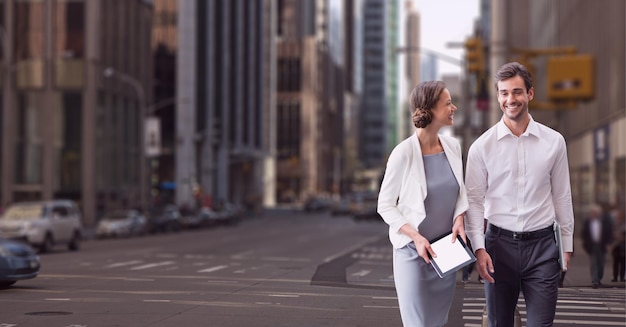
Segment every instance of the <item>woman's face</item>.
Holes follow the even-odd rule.
[[[450,94],[448,89],[444,89],[441,94],[436,106],[432,110],[433,118],[432,122],[439,126],[449,126],[453,125],[453,120],[454,112],[458,109],[452,102]]]

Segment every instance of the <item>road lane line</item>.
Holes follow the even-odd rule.
[[[175,263],[174,261],[165,261],[161,262],[149,264],[144,264],[146,265],[137,266],[130,269],[132,270],[141,270],[158,267],[162,266],[171,265]]]
[[[111,264],[104,267],[105,268],[114,268],[121,267],[125,266],[138,264],[144,262],[140,260],[131,260],[133,261],[120,262]]]
[[[323,262],[326,263],[330,262],[347,254],[356,251],[356,250],[361,248],[368,244],[373,242],[379,239],[381,237],[379,236],[372,236],[374,237],[367,238],[365,239],[361,242],[357,244],[342,251],[336,253],[324,259]]]
[[[44,300],[51,301],[70,301],[70,298],[47,298]]]
[[[172,301],[170,300],[143,300],[143,302],[147,302],[160,303],[169,303]]]
[[[284,257],[262,257],[261,260],[272,261],[292,262],[310,262],[311,260],[307,258],[302,258]]]
[[[362,270],[358,272],[352,274],[352,276],[363,277],[367,275],[372,271],[369,270]]]
[[[199,273],[208,273],[217,271],[229,267],[226,265],[218,265],[220,266],[216,266],[201,270],[197,271]]]

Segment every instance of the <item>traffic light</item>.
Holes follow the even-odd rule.
[[[481,37],[472,37],[467,39],[465,43],[466,54],[465,58],[468,72],[480,74],[484,73],[486,67],[483,41]]]

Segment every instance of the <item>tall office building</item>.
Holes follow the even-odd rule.
[[[407,81],[407,88],[406,93],[408,96],[415,86],[421,82],[421,54],[419,50],[420,46],[420,30],[420,14],[413,6],[412,1],[406,1],[406,12],[405,35],[405,43],[407,50],[405,53],[406,64],[405,65],[405,73],[404,75]],[[412,131],[414,127],[412,122],[409,122],[410,130]],[[410,104],[406,108],[410,113]]]
[[[387,98],[388,94],[387,83],[389,76],[386,69],[387,53],[388,49],[386,41],[387,19],[388,19],[387,10],[388,2],[383,0],[364,0],[363,9],[363,48],[364,52],[363,61],[363,85],[359,126],[360,130],[359,157],[363,169],[369,169],[380,170],[384,164],[387,148],[388,107]]]
[[[273,22],[272,1],[236,1],[179,1],[178,22],[177,95],[176,150],[176,200],[179,205],[191,205],[200,199],[204,204],[219,207],[227,202],[255,207],[260,205],[264,198],[267,157],[272,155],[266,139],[268,129],[273,128],[272,121],[267,119],[272,110],[270,97],[274,87],[271,79],[274,59],[268,48],[273,42],[272,30],[266,27]]]
[[[277,202],[293,202],[316,196],[325,195],[339,192],[342,177],[341,170],[343,166],[344,122],[343,112],[344,106],[344,29],[341,17],[344,10],[343,4],[335,1],[321,0],[309,0],[305,1],[286,0],[278,2],[277,85]]]

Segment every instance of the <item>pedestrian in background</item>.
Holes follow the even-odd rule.
[[[590,257],[590,270],[593,288],[597,288],[602,285],[601,281],[604,275],[605,257],[611,246],[613,233],[611,220],[609,216],[604,214],[603,208],[599,205],[594,203],[590,205],[589,212],[584,224],[582,232],[583,246],[586,252]]]
[[[625,281],[626,251],[626,226],[624,214],[622,210],[617,209],[613,212],[615,213],[614,234],[614,240],[612,252],[613,260],[613,277],[612,281],[617,283],[618,279],[623,282]]]
[[[453,137],[438,133],[442,127],[453,125],[453,117],[457,107],[453,104],[449,91],[442,81],[426,81],[416,86],[411,93],[412,121],[417,130],[414,134],[397,145],[390,154],[379,194],[377,211],[389,226],[389,238],[394,248],[393,259],[394,280],[402,319],[404,326],[444,326],[447,322],[456,284],[456,273],[441,278],[430,264],[429,255],[436,256],[429,241],[452,230],[452,243],[458,235],[465,241],[464,220],[463,215],[468,205],[465,187],[463,183],[463,171],[460,144]]]
[[[555,219],[561,226],[566,267],[573,250],[573,231],[574,223],[566,145],[564,138],[560,133],[535,121],[529,113],[528,105],[535,95],[531,77],[525,66],[513,61],[502,66],[494,77],[498,101],[503,115],[501,120],[481,135],[470,147],[466,166],[466,185],[468,193],[469,207],[466,218],[466,229],[477,259],[476,265],[480,274],[485,280],[485,293],[489,326],[513,326],[516,307],[521,290],[524,295],[527,314],[527,326],[552,326],[556,310],[560,269],[558,248],[555,244],[553,225]],[[487,233],[483,233],[483,219],[488,219]]]

